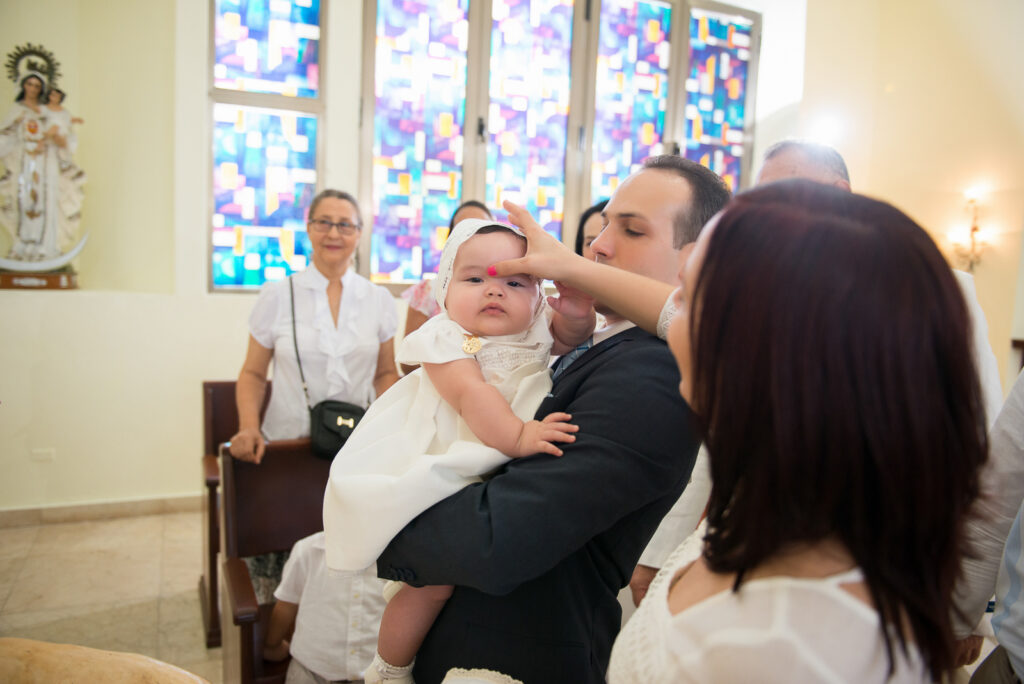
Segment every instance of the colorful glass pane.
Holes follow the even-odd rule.
[[[436,270],[450,219],[461,199],[464,109],[466,92],[467,9],[469,0],[377,0],[373,160],[373,210],[374,218],[370,271],[375,282],[412,282]]]
[[[254,93],[269,93],[291,96],[318,97],[320,24],[320,0],[215,0],[215,45],[214,78],[215,87]]]
[[[500,207],[503,199],[509,199],[526,207],[544,228],[555,236],[560,236],[564,209],[567,126],[570,96],[570,61],[574,0],[494,0],[492,7],[492,25],[490,62],[486,196],[487,206]]]
[[[316,116],[298,112],[238,106],[219,103],[214,105],[213,155],[214,208],[212,238],[212,280],[215,288],[259,288],[265,281],[281,279],[307,265],[311,252],[305,222],[305,213],[315,192],[317,180],[316,157],[318,122]]]
[[[669,89],[668,75],[672,10],[671,3],[655,0],[604,0],[601,4],[600,28],[595,89],[596,97],[591,170],[591,202],[611,196],[620,181],[637,169],[643,160],[658,150],[651,150],[662,142]]]
[[[749,75],[752,22],[746,18],[693,8],[690,17],[690,71],[686,82],[687,102],[685,110],[686,128],[685,156],[703,164],[719,174],[734,191],[739,187],[742,154],[745,137],[745,103]]]

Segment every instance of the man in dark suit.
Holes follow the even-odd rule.
[[[687,406],[678,394],[679,372],[664,343],[601,306],[609,325],[595,332],[592,346],[572,361],[566,356],[556,365],[553,390],[537,411],[537,417],[564,410],[580,428],[575,442],[562,445],[563,457],[540,455],[512,460],[488,481],[465,488],[421,514],[396,536],[377,562],[380,576],[413,584],[453,584],[456,589],[429,633],[415,662],[414,679],[419,684],[439,683],[450,668],[482,668],[504,673],[528,683],[603,682],[613,642],[622,618],[616,595],[628,582],[644,546],[689,479],[698,444]],[[606,227],[592,245],[598,261],[678,285],[678,249],[695,240],[700,227],[727,202],[729,193],[717,175],[680,157],[654,157],[620,185],[603,212]]]

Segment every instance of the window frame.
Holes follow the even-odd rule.
[[[216,104],[223,104],[283,111],[299,112],[315,116],[317,121],[316,164],[316,193],[323,189],[324,160],[326,135],[325,125],[326,97],[326,74],[329,47],[326,41],[329,0],[320,0],[318,62],[318,92],[315,98],[267,93],[254,93],[216,87],[213,72],[216,62],[216,0],[209,0],[208,72],[207,120],[210,124],[207,139],[207,147],[209,151],[207,209],[206,253],[207,293],[257,293],[260,288],[231,286],[215,287],[213,272],[213,218],[216,207],[213,177],[215,168],[213,149],[215,133],[214,112]]]
[[[744,122],[744,141],[742,145],[743,151],[740,167],[740,182],[734,193],[750,188],[753,184],[750,175],[753,165],[756,96],[762,34],[762,17],[759,12],[711,0],[680,0],[681,4],[685,7],[688,27],[692,9],[696,9],[742,17],[752,22],[751,41],[746,95],[744,99],[744,110],[750,120]],[[679,113],[678,130],[673,142],[681,147],[681,143],[685,143],[685,109],[686,99],[684,86],[680,100],[677,104]],[[689,75],[689,33],[687,28],[687,51],[682,55],[683,63],[684,84]]]

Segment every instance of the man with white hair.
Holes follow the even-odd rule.
[[[821,144],[790,139],[773,144],[765,153],[761,168],[756,181],[756,185],[792,178],[803,178],[850,191],[851,187],[847,167],[843,158],[835,149]]]
[[[851,187],[847,167],[840,153],[829,146],[807,141],[789,139],[774,144],[765,152],[764,160],[756,181],[757,185],[790,178],[802,178],[837,187],[850,191]],[[986,319],[977,298],[973,278],[970,274],[954,269],[953,273],[960,286],[972,320],[976,367],[981,385],[988,426],[991,427],[1003,403],[1003,395],[997,362],[988,340]]]

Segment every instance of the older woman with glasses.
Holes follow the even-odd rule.
[[[361,235],[362,220],[357,202],[349,193],[327,189],[316,196],[309,209],[307,229],[312,247],[312,264],[289,279],[265,284],[250,317],[248,351],[237,382],[236,395],[240,427],[231,440],[230,451],[235,458],[260,463],[267,440],[298,438],[310,435],[310,417],[296,356],[296,346],[309,394],[309,406],[331,398],[365,407],[398,379],[392,344],[397,325],[395,302],[386,289],[372,284],[349,268]],[[273,391],[261,429],[259,414],[265,395],[268,369],[272,358],[275,362]]]

